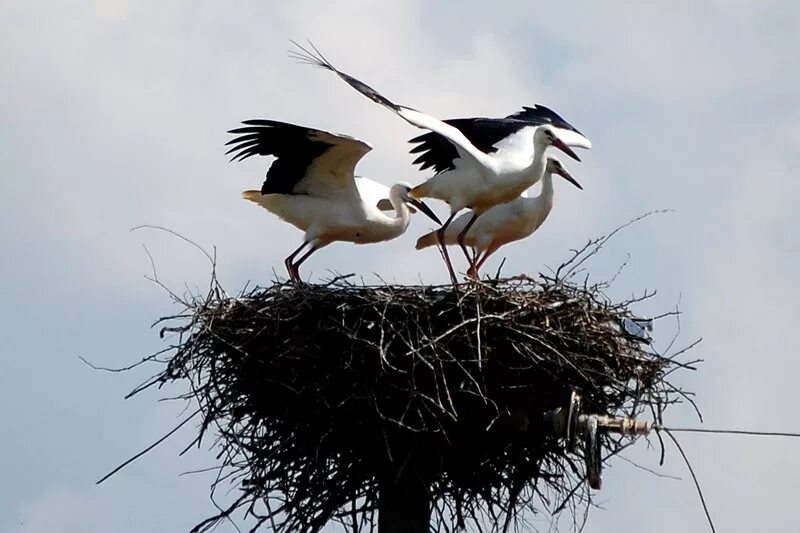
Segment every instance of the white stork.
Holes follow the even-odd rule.
[[[227,153],[233,155],[232,160],[243,160],[254,155],[275,156],[260,191],[250,190],[241,193],[244,198],[254,202],[305,232],[302,244],[286,258],[285,265],[292,280],[299,281],[299,267],[312,253],[335,241],[345,241],[360,244],[388,241],[404,233],[410,221],[411,212],[407,204],[412,204],[439,224],[438,218],[425,204],[409,195],[410,185],[399,183],[390,188],[366,178],[355,178],[354,173],[356,163],[372,149],[370,145],[354,138],[272,120],[249,120],[244,122],[245,126],[229,131],[237,136],[226,144],[232,146]],[[307,246],[309,250],[295,262],[295,257]],[[382,212],[389,207],[394,210],[394,217]]]
[[[511,201],[539,180],[545,171],[544,151],[549,146],[555,146],[580,162],[580,159],[567,144],[589,149],[592,143],[554,112],[542,106],[529,108],[503,119],[459,119],[443,121],[408,107],[395,104],[366,84],[337,69],[315,48],[312,52],[293,42],[299,50],[290,53],[296,59],[331,71],[365,96],[391,110],[411,124],[431,132],[411,141],[422,143],[411,152],[424,152],[415,162],[422,163],[423,169],[432,166],[438,173],[410,191],[411,198],[439,198],[450,205],[450,215],[437,232],[449,274],[454,285],[458,283],[444,242],[445,232],[457,213],[465,208],[472,208],[472,215],[458,236],[457,241],[468,260],[472,271],[473,264],[463,240],[466,233],[479,216],[495,205]]]
[[[511,242],[523,239],[534,233],[545,221],[552,209],[554,192],[553,187],[552,174],[558,174],[580,189],[583,187],[571,176],[558,159],[553,156],[548,156],[540,194],[530,199],[523,191],[521,196],[510,202],[493,206],[480,217],[465,234],[463,242],[474,250],[474,259],[468,275],[477,279],[479,275],[479,270],[486,260],[502,246]],[[457,238],[472,218],[472,212],[464,214],[453,220],[445,232],[444,239],[445,245],[453,245],[458,243]],[[416,244],[417,250],[438,244],[437,232],[433,231],[419,238]]]

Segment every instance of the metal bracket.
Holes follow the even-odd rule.
[[[587,482],[591,488],[599,490],[602,484],[602,450],[600,433],[613,433],[625,436],[640,436],[649,434],[653,427],[652,422],[628,417],[614,417],[596,414],[582,414],[582,398],[574,389],[570,397],[569,403],[566,409],[558,408],[544,416],[552,425],[556,435],[564,437],[566,451],[574,453],[576,449],[579,437],[582,437],[586,470]]]
[[[579,427],[580,422],[579,420],[582,398],[574,389],[571,394],[570,400],[567,413],[567,420],[565,436],[567,451],[574,452],[577,444],[577,435],[580,430]]]
[[[590,416],[586,418],[585,425],[583,432],[584,438],[584,448],[587,482],[592,489],[599,490],[602,485],[602,448],[600,439],[598,433],[598,420],[594,417]]]

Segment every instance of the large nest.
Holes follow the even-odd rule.
[[[645,415],[660,425],[664,408],[692,396],[667,381],[675,370],[693,365],[677,360],[688,348],[667,355],[656,352],[647,336],[628,328],[637,318],[632,307],[652,293],[615,303],[604,294],[610,283],[577,282],[588,260],[615,234],[638,218],[605,236],[589,242],[558,268],[534,281],[525,277],[464,284],[455,292],[451,286],[363,286],[338,278],[324,285],[282,283],[248,289],[231,298],[218,283],[211,255],[212,281],[206,295],[170,296],[186,309],[176,315],[159,320],[162,335],[175,336],[171,346],[141,361],[163,363],[163,370],[131,393],[173,383],[187,391],[178,397],[196,403],[196,410],[164,438],[199,414],[201,422],[194,445],[210,434],[218,451],[218,474],[212,484],[212,499],[220,511],[197,525],[193,531],[208,531],[240,509],[253,520],[253,531],[265,525],[278,532],[316,532],[334,520],[353,532],[375,530],[377,513],[383,531],[426,531],[454,531],[471,524],[477,530],[506,530],[530,512],[587,509],[592,496],[585,483],[590,446],[565,446],[563,428],[554,422],[579,392],[584,413],[633,418]],[[606,462],[632,441],[599,433],[602,459]],[[223,482],[237,489],[237,495],[221,506],[214,497]],[[383,523],[387,515],[403,525],[392,528]],[[403,521],[406,514],[422,515],[423,520]]]
[[[330,521],[341,521],[351,531],[372,530],[380,491],[401,478],[411,481],[401,489],[420,492],[433,504],[432,528],[448,531],[467,523],[490,529],[516,523],[522,509],[557,511],[587,503],[589,496],[584,480],[583,450],[568,452],[546,415],[566,405],[574,389],[581,392],[587,413],[634,417],[645,413],[659,421],[664,408],[683,395],[665,379],[681,363],[656,353],[645,338],[629,334],[621,325],[633,316],[630,305],[648,296],[614,304],[603,295],[603,285],[574,284],[555,274],[538,280],[514,279],[463,285],[457,293],[449,286],[359,286],[340,280],[324,285],[276,284],[228,297],[215,282],[207,296],[184,300],[187,309],[161,330],[179,333],[162,372],[143,387],[177,381],[190,384],[186,398],[196,401],[203,419],[197,442],[210,430],[216,435],[221,463],[216,483],[226,479],[239,489],[239,496],[194,530],[207,530],[239,508],[253,516],[257,527],[265,524],[278,531],[318,531]],[[626,445],[604,434],[601,440],[606,461]]]

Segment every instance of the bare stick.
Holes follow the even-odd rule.
[[[122,469],[147,453],[163,442],[176,432],[198,414],[200,411],[199,409],[162,437],[146,448],[121,464],[96,482],[97,485],[99,485]]]

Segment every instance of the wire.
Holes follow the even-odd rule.
[[[714,429],[694,428],[669,428],[659,425],[653,425],[654,429],[675,432],[688,432],[697,433],[720,434],[729,434],[755,436],[769,436],[793,438],[800,438],[800,433],[788,432],[771,432],[761,431],[739,430]]]
[[[717,533],[709,512],[704,496],[697,478],[687,456],[675,437],[672,435],[671,431],[676,431],[674,430],[658,426],[657,431],[664,431],[676,446],[683,458],[686,464],[694,482],[712,533]]]

